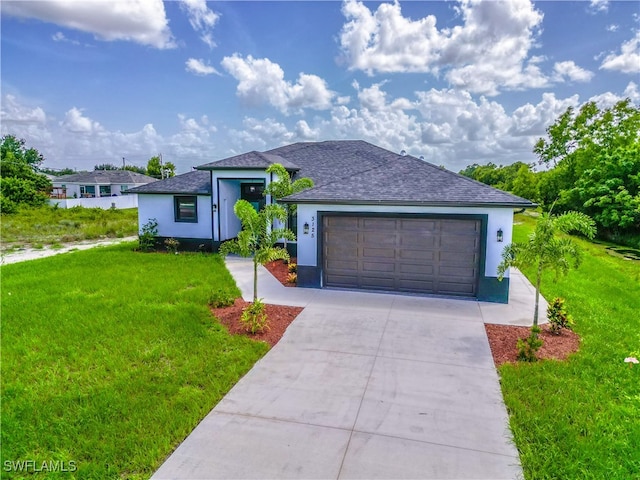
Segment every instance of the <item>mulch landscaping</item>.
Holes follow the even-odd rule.
[[[238,298],[232,306],[224,308],[211,309],[212,313],[225,325],[231,334],[241,334],[260,341],[264,341],[273,346],[278,342],[291,322],[292,322],[304,308],[266,304],[266,311],[269,321],[270,328],[263,333],[251,334],[247,333],[240,322],[240,317],[243,310],[250,303]],[[489,324],[484,324],[495,365],[500,367],[504,362],[517,362],[517,350],[516,343],[519,338],[526,338],[530,333],[530,327]],[[557,334],[550,331],[549,325],[542,325],[540,337],[543,341],[542,347],[538,350],[537,359],[550,359],[563,360],[579,349],[580,337],[571,330],[563,329]],[[288,282],[288,265],[281,260],[276,260],[265,265],[268,271],[283,285],[287,287],[296,287],[295,283]],[[296,258],[291,258],[290,263],[296,263]]]

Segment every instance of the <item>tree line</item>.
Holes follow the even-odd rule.
[[[544,212],[577,211],[588,215],[596,221],[599,237],[640,248],[640,108],[626,99],[609,108],[601,109],[593,102],[586,103],[579,110],[569,107],[546,131],[546,136],[536,142],[533,151],[538,157],[538,165],[519,162],[505,166],[489,163],[485,165],[472,164],[459,172],[463,175],[538,203]],[[537,166],[543,167],[542,171],[534,171]]]

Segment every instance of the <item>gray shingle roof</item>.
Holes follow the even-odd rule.
[[[135,172],[124,170],[96,170],[98,171],[82,172],[56,177],[52,182],[59,183],[76,183],[99,184],[145,184],[158,181],[155,178]]]
[[[522,207],[535,205],[530,201],[496,189],[411,156],[403,156],[362,141],[327,141],[314,143],[300,143],[278,148],[267,152],[285,157],[300,167],[294,178],[308,177],[315,181],[315,187],[285,198],[285,202],[298,203],[339,203],[417,205],[487,205]]]
[[[265,152],[251,152],[199,166],[198,170],[130,190],[134,193],[201,194],[211,194],[209,170],[244,169],[265,169],[273,163],[280,163],[294,173],[294,178],[309,177],[314,181],[315,187],[285,198],[285,202],[298,203],[353,204],[457,206],[480,206],[529,207],[535,205],[530,201],[496,189],[411,156],[403,156],[360,140],[297,143],[281,147]]]
[[[170,178],[130,189],[125,193],[152,194],[178,194],[211,195],[211,184],[210,173],[207,171],[196,170]]]
[[[282,165],[288,170],[292,171],[296,171],[300,168],[287,159],[274,154],[252,151],[239,155],[195,167],[200,170],[216,170],[239,169],[267,169],[271,164],[278,163]]]

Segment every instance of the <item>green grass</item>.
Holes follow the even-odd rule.
[[[1,214],[0,233],[3,250],[17,244],[47,245],[65,242],[111,237],[120,238],[137,234],[137,209],[122,209],[124,210],[74,207],[70,209],[47,207],[36,208],[21,208],[16,214]]]
[[[640,358],[640,263],[607,254],[604,246],[577,239],[585,253],[583,266],[554,282],[553,275],[544,275],[541,291],[548,301],[558,296],[565,298],[568,311],[574,316],[576,324],[574,329],[582,338],[580,350],[566,361],[544,361],[532,364],[507,364],[499,368],[503,393],[510,415],[510,422],[527,479],[640,479],[640,365],[630,369],[622,360],[632,354]],[[514,239],[522,242],[533,228],[534,219],[521,215],[515,219],[523,224],[515,226]],[[533,270],[524,272],[532,280]]]
[[[117,245],[0,267],[2,282],[2,370],[1,385],[2,407],[2,462],[23,460],[76,462],[76,473],[37,474],[37,478],[147,478],[237,381],[269,349],[265,344],[230,335],[210,314],[207,303],[212,291],[219,289],[240,294],[218,255],[186,254],[176,255],[136,253],[134,243]],[[3,468],[2,478],[12,478]]]

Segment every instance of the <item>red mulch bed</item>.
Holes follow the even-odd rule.
[[[517,349],[516,344],[518,339],[528,337],[530,333],[530,327],[511,326],[507,325],[485,324],[485,326],[495,365],[499,366],[507,362],[517,362]],[[549,325],[542,325],[540,337],[543,341],[543,344],[537,353],[538,359],[549,359],[564,360],[571,354],[578,350],[580,343],[580,337],[572,331],[565,329],[561,330],[559,334],[550,333]]]
[[[286,264],[281,260],[276,260],[276,261],[267,263],[265,266],[270,273],[282,284],[287,287],[294,287],[297,285],[294,283],[290,283],[286,280],[289,273],[288,268],[288,264]],[[289,263],[297,263],[297,258],[293,257],[289,260]]]
[[[246,302],[241,298],[237,298],[233,306],[221,308],[210,308],[211,312],[225,326],[231,334],[240,334],[259,341],[264,341],[273,347],[280,339],[289,325],[298,315],[304,309],[300,307],[285,306],[266,304],[266,312],[270,327],[261,333],[252,334],[248,333],[240,322],[240,318],[243,310],[250,302]]]

